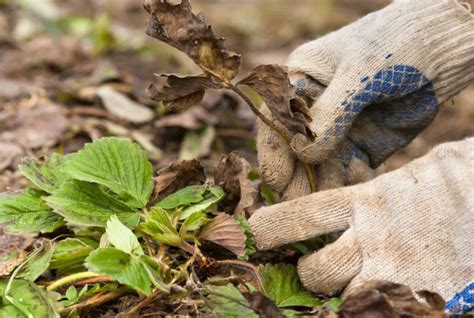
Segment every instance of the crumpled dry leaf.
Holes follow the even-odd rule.
[[[146,29],[146,33],[150,36],[158,39],[184,52],[207,73],[215,74],[227,80],[233,79],[239,71],[241,60],[241,56],[233,52],[226,50],[223,45],[224,39],[215,36],[211,27],[206,22],[203,14],[193,15],[189,0],[183,0],[178,4],[173,4],[166,0],[144,0],[144,7],[150,16]]]
[[[148,88],[148,93],[151,99],[158,101],[162,101],[165,108],[169,111],[183,111],[194,105],[200,104],[205,94],[205,89],[210,88],[217,88],[220,86],[213,79],[204,75],[196,76],[189,76],[181,77],[174,75],[161,74],[156,76],[155,84],[151,84]]]
[[[247,237],[245,234],[244,230],[236,220],[232,216],[222,213],[215,217],[212,221],[203,227],[199,235],[200,239],[209,241],[219,245],[229,250],[238,256],[242,256],[246,254],[245,245]]]
[[[6,124],[7,130],[1,135],[2,139],[14,142],[27,149],[33,149],[43,147],[49,147],[58,143],[63,137],[68,127],[68,120],[65,115],[65,110],[44,97],[33,97],[34,104],[27,102],[28,105],[22,105],[13,119]]]
[[[140,104],[132,100],[125,95],[117,91],[113,88],[107,85],[104,85],[97,88],[96,93],[100,98],[105,108],[111,113],[122,119],[126,120],[133,123],[139,124],[147,122],[153,119],[154,115],[153,111],[147,107]]]
[[[179,127],[190,130],[194,130],[202,128],[207,124],[214,125],[218,123],[218,119],[215,115],[200,107],[196,107],[184,112],[177,114],[172,114],[165,116],[161,118],[155,122],[155,127],[159,128],[168,127]]]
[[[4,170],[6,168],[12,165],[17,161],[19,161],[20,158],[23,154],[23,150],[19,146],[14,143],[8,142],[4,142],[0,141],[0,172]]]
[[[420,297],[425,299],[426,303],[419,302],[410,288],[406,286],[385,281],[370,281],[365,283],[354,291],[345,299],[337,313],[337,316],[333,316],[329,315],[320,317],[361,317],[361,318],[378,317],[396,318],[401,317],[448,317],[444,312],[445,301],[439,295],[426,291],[416,292]]]
[[[164,197],[185,187],[192,185],[199,185],[204,183],[206,179],[204,169],[201,165],[198,160],[192,159],[194,160],[182,160],[174,162],[158,171],[157,175],[154,179],[155,186],[154,187],[154,197]]]
[[[255,209],[255,205],[258,192],[257,189],[257,183],[248,179],[248,175],[251,170],[250,164],[235,151],[232,151],[229,155],[222,158],[216,169],[214,174],[215,184],[221,186],[226,193],[225,197],[219,204],[219,208],[229,213],[239,216],[247,217],[252,214]]]
[[[22,80],[17,80],[5,78],[0,77],[0,99],[12,100],[13,99],[30,95],[34,91],[34,86],[29,82]]]
[[[309,124],[312,121],[309,109],[303,99],[296,95],[295,88],[289,81],[287,70],[283,67],[278,65],[261,65],[256,67],[245,77],[238,83],[247,85],[251,87],[261,95],[266,104],[278,121],[284,125],[291,133],[299,133],[314,138],[314,134],[311,130]]]
[[[7,276],[11,274],[15,268],[19,265],[25,260],[28,255],[29,254],[25,251],[16,247],[11,247],[9,251],[1,254],[3,254],[4,255],[0,255],[0,276]]]
[[[269,298],[262,293],[258,291],[251,292],[243,292],[242,294],[249,303],[250,307],[258,314],[260,318],[276,318],[285,317],[282,312],[274,302]]]

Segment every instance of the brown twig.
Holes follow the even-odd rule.
[[[126,316],[134,317],[134,316],[139,314],[142,309],[146,306],[150,304],[157,299],[159,295],[160,297],[160,293],[157,289],[157,291],[153,292],[153,294],[143,299],[129,310],[126,314]]]
[[[264,115],[259,110],[250,98],[237,87],[232,84],[226,84],[226,88],[230,89],[237,93],[248,105],[254,113],[262,122],[280,135],[282,139],[283,139],[289,144],[291,145],[292,137],[289,133],[278,126]],[[307,176],[309,184],[310,184],[311,192],[317,192],[317,186],[316,177],[314,171],[313,166],[307,163],[303,163]]]
[[[255,115],[266,125],[276,132],[283,139],[290,145],[292,140],[292,136],[285,130],[278,126],[271,120],[266,117],[258,108],[252,100],[235,85],[225,78],[211,70],[207,68],[202,65],[199,65],[203,70],[221,84],[222,88],[230,89],[240,96],[247,104]],[[313,166],[307,163],[303,163],[305,168],[309,184],[310,184],[311,192],[317,192],[317,186],[316,177],[314,171]]]
[[[74,286],[80,286],[88,284],[103,283],[112,282],[114,281],[111,277],[107,276],[99,276],[97,277],[88,278],[80,280],[79,280],[73,283]]]
[[[68,307],[61,311],[62,314],[66,314],[71,312],[74,311],[79,311],[85,309],[89,307],[98,306],[105,303],[118,298],[127,292],[125,291],[113,291],[111,292],[105,292],[99,293],[93,296],[85,301],[75,305]]]

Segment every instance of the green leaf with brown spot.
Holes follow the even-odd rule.
[[[147,295],[151,295],[151,284],[152,284],[149,273],[140,259],[132,256],[116,248],[109,247],[107,248],[100,248],[91,253],[87,258],[85,262],[86,266],[89,270],[102,275],[108,275],[120,283],[128,286],[143,294]]]

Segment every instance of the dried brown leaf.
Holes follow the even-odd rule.
[[[200,164],[198,160],[192,159],[194,160],[182,160],[171,163],[170,165],[159,170],[154,180],[155,183],[154,192],[155,197],[164,197],[181,189],[187,186],[194,185],[199,185],[204,183],[206,179],[204,172],[204,169]]]
[[[209,241],[219,245],[229,250],[238,256],[242,256],[245,255],[245,244],[247,237],[244,230],[236,220],[231,216],[223,213],[218,215],[209,223],[202,228],[200,235],[200,239]]]
[[[179,127],[190,130],[194,130],[202,128],[207,124],[214,125],[218,123],[218,119],[215,115],[200,107],[199,107],[188,110],[182,113],[176,114],[172,114],[165,116],[161,118],[155,122],[155,127],[159,128],[168,127]]]
[[[105,108],[111,113],[116,116],[129,122],[140,124],[145,123],[153,119],[154,113],[151,109],[132,100],[128,97],[120,92],[116,90],[112,87],[107,85],[104,85],[97,88],[96,93],[100,98]]]
[[[144,7],[150,16],[146,29],[146,33],[150,36],[158,39],[178,49],[186,54],[207,73],[211,73],[227,80],[233,79],[239,71],[241,60],[241,56],[233,52],[226,50],[223,44],[224,40],[215,36],[211,27],[206,22],[204,17],[201,13],[197,15],[193,14],[189,0],[183,0],[178,4],[173,4],[166,0],[144,0]]]
[[[65,110],[61,107],[45,98],[40,97],[33,103],[27,100],[27,105],[21,105],[19,110],[14,118],[7,123],[7,129],[2,135],[2,139],[14,142],[27,149],[33,149],[43,147],[49,147],[55,145],[63,138],[68,126],[69,122],[65,115]],[[36,99],[35,96],[32,100]]]
[[[168,111],[183,111],[194,105],[199,104],[204,97],[205,89],[210,88],[217,88],[220,86],[213,79],[204,75],[198,76],[189,76],[181,77],[174,75],[160,74],[162,75],[156,75],[156,81],[148,87],[148,93],[151,99],[158,101],[162,101]]]
[[[19,162],[20,157],[23,155],[23,150],[19,146],[14,143],[8,142],[4,142],[0,141],[0,172],[4,170],[6,168],[13,165],[15,162]]]
[[[303,99],[296,95],[295,88],[290,82],[286,68],[278,65],[261,65],[256,67],[245,77],[238,83],[247,85],[251,87],[261,95],[266,104],[278,121],[284,125],[291,133],[298,133],[313,137],[309,124],[312,120],[310,114],[309,109]]]
[[[272,300],[262,293],[258,291],[251,292],[243,292],[242,294],[249,303],[250,307],[258,314],[260,318],[276,318],[285,317],[282,312],[278,307]]]
[[[444,311],[444,301],[439,295],[425,291],[418,293],[419,295],[427,300],[426,304],[419,302],[410,287],[385,281],[370,281],[365,283],[350,294],[345,300],[337,313],[338,317],[389,317],[447,317]]]
[[[25,260],[28,255],[29,254],[25,251],[15,247],[11,247],[9,251],[0,256],[0,276],[7,276],[11,274],[15,268],[19,265]]]
[[[255,203],[257,196],[257,184],[248,179],[248,174],[251,170],[250,164],[235,151],[226,156],[223,157],[217,167],[214,174],[215,184],[221,186],[226,193],[225,198],[219,203],[219,208],[227,212],[238,216],[242,216],[246,217],[252,214],[255,209]]]

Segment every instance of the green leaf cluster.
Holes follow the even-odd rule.
[[[103,138],[85,146],[83,150],[66,156],[55,154],[44,163],[27,158],[20,167],[23,174],[34,186],[19,193],[0,196],[0,221],[8,232],[48,233],[49,240],[42,238],[36,242],[37,248],[26,257],[16,260],[9,278],[0,282],[0,317],[58,317],[74,310],[75,305],[99,293],[118,292],[136,292],[146,296],[167,295],[172,302],[187,294],[195,292],[198,285],[192,283],[195,269],[206,268],[211,261],[199,249],[202,240],[209,240],[233,252],[245,261],[255,250],[255,241],[246,220],[226,215],[224,223],[215,222],[224,217],[216,209],[217,203],[226,196],[221,187],[206,185],[188,186],[156,202],[151,201],[153,189],[153,168],[143,150],[129,140],[120,138]],[[294,307],[318,307],[323,303],[300,285],[294,266],[281,264],[260,266],[257,273],[263,285],[263,293],[288,315]],[[231,284],[216,286],[206,284],[206,291],[202,295],[204,307],[221,317],[256,316],[249,303],[237,287]],[[69,285],[77,279],[95,278],[105,279],[106,283],[82,284],[78,287]],[[228,246],[237,246],[242,251],[245,239],[245,254],[237,253]]]

